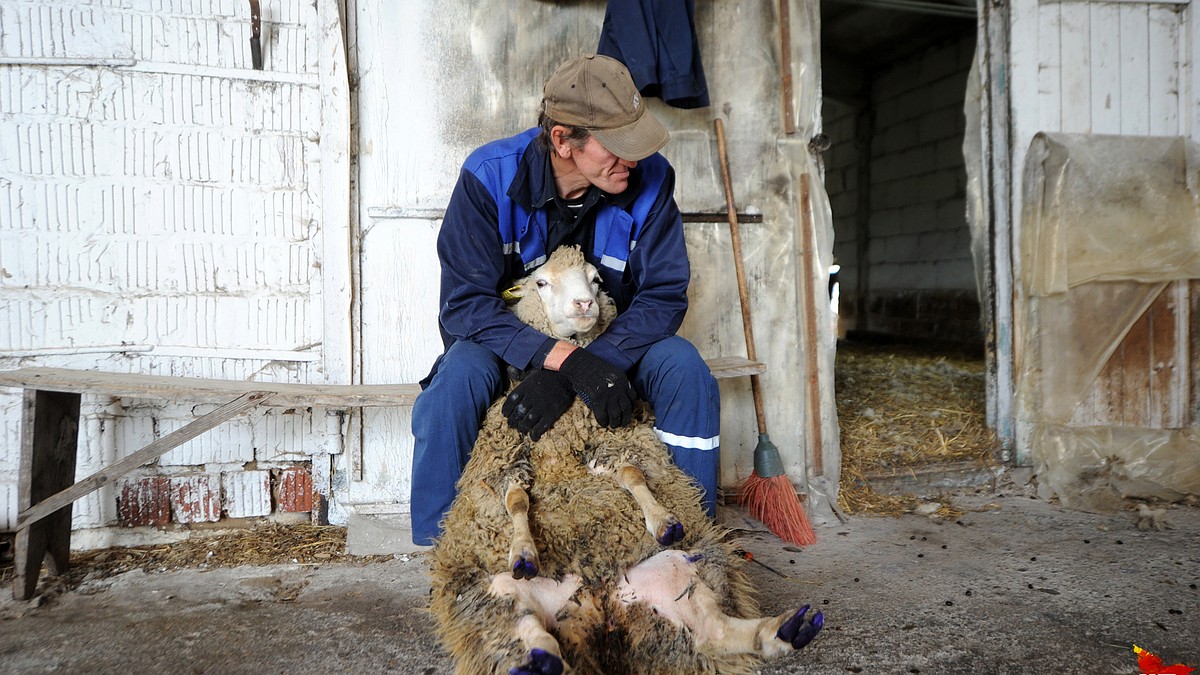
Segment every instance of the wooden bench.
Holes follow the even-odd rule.
[[[113,373],[57,368],[26,368],[0,373],[0,386],[24,388],[18,487],[18,509],[13,596],[20,601],[33,597],[42,564],[48,557],[54,575],[68,570],[73,502],[196,437],[256,407],[315,407],[331,409],[406,406],[412,405],[421,389],[416,384],[364,385],[284,384],[182,377]],[[75,475],[81,400],[83,394],[140,399],[220,404],[221,406],[75,483]],[[716,378],[738,377],[764,372],[764,365],[739,357],[720,357],[706,361]]]

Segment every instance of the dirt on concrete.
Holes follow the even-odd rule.
[[[1166,511],[1171,530],[1137,529],[1133,507],[1107,516],[1073,511],[1033,498],[1029,489],[1009,485],[999,491],[987,489],[952,495],[956,516],[931,518],[911,514],[899,517],[862,516],[818,527],[818,544],[798,550],[765,532],[741,532],[747,551],[788,578],[751,563],[764,611],[779,613],[810,602],[826,614],[826,629],[807,649],[763,666],[762,673],[1138,673],[1134,643],[1173,664],[1200,665],[1200,508],[1175,504]],[[15,602],[6,588],[0,595],[0,672],[177,673],[452,672],[452,663],[438,644],[426,608],[429,590],[425,559],[417,553],[361,564],[278,565],[148,572],[139,570],[105,578],[91,578],[55,593],[53,580],[43,583],[43,593],[30,602]]]

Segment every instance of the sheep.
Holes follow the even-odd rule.
[[[457,673],[625,673],[644,672],[685,673],[751,672],[756,664],[807,645],[824,625],[822,613],[807,614],[809,607],[761,619],[737,543],[705,516],[699,488],[678,468],[652,430],[652,411],[639,402],[631,426],[614,429],[601,428],[585,404],[577,400],[537,442],[509,427],[499,399],[487,412],[477,443],[457,485],[458,495],[443,522],[443,533],[430,553],[431,607],[442,642],[455,659]],[[603,331],[617,313],[611,300],[599,288],[599,277],[577,248],[561,248],[519,285],[516,316],[549,335],[584,346]]]

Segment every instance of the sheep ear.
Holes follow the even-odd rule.
[[[506,305],[511,306],[517,304],[520,300],[522,296],[522,289],[520,285],[515,285],[502,291],[501,296]]]

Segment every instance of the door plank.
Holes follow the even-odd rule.
[[[1191,424],[1199,378],[1194,355],[1197,329],[1194,324],[1197,282],[1177,281],[1168,285],[1133,325],[1102,369],[1074,413],[1070,427],[1108,426],[1163,429],[1183,428]]]

